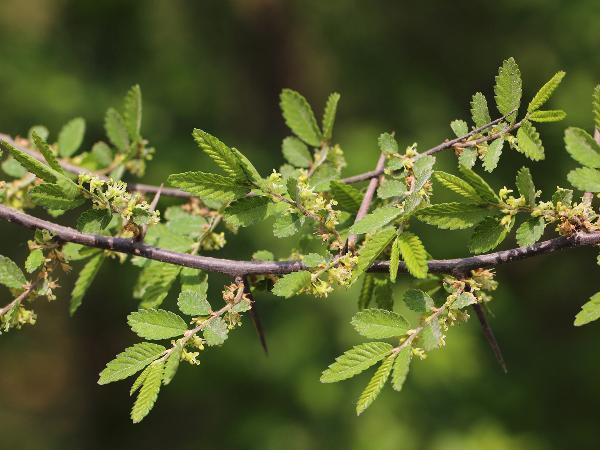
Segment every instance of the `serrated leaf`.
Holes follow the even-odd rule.
[[[569,189],[565,189],[563,188],[557,187],[557,189],[552,196],[552,201],[555,206],[557,206],[559,202],[565,205],[570,206],[572,202],[573,196],[573,191]]]
[[[106,113],[105,118],[104,125],[107,136],[112,144],[122,153],[128,149],[130,144],[128,131],[123,116],[118,111],[113,108],[109,108]]]
[[[592,99],[592,113],[593,111],[595,129],[600,131],[600,85],[596,85],[594,89]]]
[[[450,126],[452,130],[457,137],[461,137],[467,134],[468,132],[468,123],[463,120],[455,120],[450,123]]]
[[[462,309],[473,304],[477,303],[477,299],[473,293],[469,292],[462,292],[454,301],[450,306],[450,309],[454,309],[457,310]]]
[[[415,178],[415,182],[413,188],[414,193],[418,193],[422,189],[426,182],[430,179],[433,172],[433,167],[435,163],[435,157],[431,155],[423,155],[417,159],[413,165],[413,173]]]
[[[537,129],[528,121],[524,120],[517,132],[517,144],[518,142],[517,150],[533,161],[539,161],[545,159],[544,148]]]
[[[27,258],[25,262],[25,268],[27,273],[31,273],[38,269],[44,262],[45,258],[42,249],[36,249],[31,251]]]
[[[51,149],[47,142],[46,142],[34,131],[32,134],[32,139],[34,144],[36,148],[44,157],[49,166],[60,174],[65,174],[57,159],[55,154]]]
[[[392,285],[388,278],[376,278],[374,287],[373,296],[376,306],[381,309],[392,311],[394,305],[393,292]]]
[[[295,137],[288,137],[283,140],[282,147],[282,152],[285,159],[294,166],[304,168],[309,167],[312,163],[312,157],[305,143]]]
[[[163,384],[167,385],[171,382],[175,375],[178,369],[180,363],[181,357],[183,350],[183,344],[179,341],[174,345],[173,349],[167,358],[165,362],[163,377]]]
[[[421,290],[417,289],[408,289],[404,294],[403,299],[409,309],[416,312],[423,313],[432,310],[435,305],[433,299],[425,292]]]
[[[459,166],[459,170],[463,176],[466,181],[472,186],[481,198],[486,201],[495,204],[499,202],[499,198],[495,192],[487,182],[480,176],[472,170],[464,166]]]
[[[228,336],[228,329],[227,324],[222,318],[217,316],[209,320],[206,326],[203,330],[203,335],[207,345],[210,346],[215,346],[222,345],[226,340]]]
[[[537,110],[546,103],[561,82],[565,75],[565,71],[559,71],[547,82],[541,87],[529,104],[527,110],[528,113],[531,113]]]
[[[125,97],[124,103],[123,116],[128,133],[132,141],[136,141],[140,139],[140,134],[142,118],[142,93],[139,85],[135,85],[130,88]]]
[[[185,173],[173,174],[168,177],[169,184],[184,190],[192,194],[200,197],[225,203],[241,197],[247,194],[250,190],[248,185],[233,178],[210,173],[200,172],[183,172]]]
[[[247,227],[266,219],[274,212],[274,203],[268,198],[255,196],[253,197],[245,197],[237,200],[228,206],[224,211],[223,215],[224,219],[227,223],[236,227]]]
[[[459,195],[470,202],[475,203],[481,203],[482,199],[473,186],[455,175],[440,171],[435,171],[434,175],[437,181],[441,183],[445,187]]]
[[[313,268],[318,266],[326,262],[326,258],[323,256],[317,253],[310,253],[302,256],[302,261],[306,267]]]
[[[200,289],[196,290],[182,290],[179,295],[177,303],[179,308],[182,313],[192,316],[208,315],[211,311],[211,307],[206,298],[206,288]],[[202,285],[208,287],[206,283]]]
[[[578,162],[585,166],[593,168],[600,168],[600,146],[591,135],[584,130],[579,128],[570,127],[565,132],[564,139],[567,152]]]
[[[278,216],[273,224],[273,232],[275,237],[279,238],[283,238],[291,236],[296,234],[304,222],[304,217],[294,213],[287,212]]]
[[[362,199],[362,195],[360,191],[354,187],[338,181],[331,181],[330,186],[330,192],[338,204],[338,207],[342,210],[354,213],[359,209]]]
[[[311,273],[307,271],[297,271],[299,272],[294,272],[284,275],[278,279],[273,288],[272,293],[277,296],[288,298],[299,293],[299,292],[308,287],[311,281]]]
[[[595,294],[591,297],[589,301],[582,306],[582,310],[576,315],[574,323],[575,326],[581,326],[596,320],[600,318],[600,292]]]
[[[160,309],[144,309],[128,314],[127,321],[133,332],[142,338],[154,340],[166,339],[183,335],[187,330],[187,324],[180,316],[172,312]]]
[[[79,117],[73,119],[63,126],[58,137],[58,146],[59,154],[63,157],[69,157],[72,155],[78,150],[82,143],[85,132],[85,123],[84,119]]]
[[[397,236],[392,246],[390,257],[389,269],[390,277],[390,282],[395,283],[397,276],[399,266],[400,256],[400,252],[399,239]]]
[[[357,415],[362,414],[372,403],[378,396],[383,388],[389,377],[397,354],[393,353],[384,360],[371,379],[365,389],[361,394],[357,403],[356,411]]]
[[[478,154],[477,149],[471,147],[467,147],[462,149],[462,151],[459,156],[458,160],[460,165],[468,168],[472,168],[475,164]]]
[[[141,387],[131,412],[131,418],[134,423],[139,423],[150,411],[153,407],[158,397],[162,383],[164,366],[164,362],[156,362],[150,367]]]
[[[374,276],[370,274],[365,274],[359,295],[358,304],[358,309],[361,310],[368,308],[370,304],[373,295],[374,287]]]
[[[529,168],[523,167],[517,172],[516,179],[516,185],[518,189],[520,194],[524,197],[526,201],[529,206],[534,207],[536,203],[536,189]]]
[[[512,57],[503,62],[495,79],[496,83],[494,87],[495,99],[498,110],[502,115],[506,116],[511,112],[507,118],[511,124],[516,120],[517,112],[511,113],[512,110],[519,108],[522,94],[522,82],[519,67]]]
[[[33,133],[36,133],[42,140],[47,141],[49,136],[49,131],[47,127],[43,125],[34,125],[28,130],[27,137],[29,141],[33,141]]]
[[[383,309],[366,309],[355,314],[352,319],[351,324],[359,334],[370,339],[382,339],[400,336],[404,335],[410,327],[405,318],[394,312]]]
[[[584,167],[582,168],[574,169],[568,173],[567,177],[570,183],[576,188],[582,191],[596,192],[600,192],[600,170]]]
[[[337,107],[340,98],[340,94],[336,92],[331,93],[327,100],[323,115],[322,121],[323,139],[327,141],[330,141],[332,137],[333,127],[335,122]]]
[[[481,92],[478,92],[473,95],[471,102],[471,111],[472,119],[474,123],[476,128],[480,128],[491,122],[491,120],[488,108],[487,101],[485,97]]]
[[[54,209],[66,211],[77,207],[83,204],[86,200],[82,197],[76,198],[74,199],[67,196],[62,188],[56,184],[50,183],[45,183],[33,187],[29,192],[29,196],[36,205],[43,206],[50,209]]]
[[[259,250],[255,252],[254,252],[252,256],[252,259],[258,261],[273,261],[275,258],[273,253],[267,250]]]
[[[111,361],[107,364],[105,369],[100,374],[98,384],[102,385],[121,380],[133,375],[144,368],[153,361],[160,357],[166,350],[164,346],[147,342],[142,342],[129,347],[119,354]]]
[[[112,214],[107,210],[94,209],[90,209],[83,212],[79,217],[77,221],[77,229],[85,233],[97,233],[105,229],[109,224],[112,218]]]
[[[134,297],[140,299],[140,306],[143,308],[154,308],[159,306],[167,296],[170,290],[172,285],[181,271],[181,267],[156,261],[151,261],[141,272],[134,288]],[[164,240],[159,240],[159,245],[164,248],[169,248],[163,245]]]
[[[375,232],[397,218],[402,212],[399,208],[391,206],[385,206],[379,208],[365,216],[350,227],[349,232],[353,234],[362,234]]]
[[[405,182],[400,180],[389,179],[385,178],[379,186],[377,192],[377,196],[382,199],[386,199],[394,197],[404,197],[407,192],[407,188]]]
[[[11,156],[8,156],[5,161],[2,162],[1,167],[4,172],[11,177],[16,178],[21,178],[26,175],[28,171]]]
[[[392,241],[396,234],[396,230],[392,228],[387,228],[376,233],[372,236],[368,237],[358,252],[358,261],[353,273],[352,279],[356,280],[361,274],[367,270],[376,259]]]
[[[522,223],[518,228],[516,232],[516,236],[517,242],[519,246],[528,246],[532,245],[539,240],[542,236],[544,232],[546,224],[542,217],[538,217],[536,218],[531,218]]]
[[[403,259],[410,274],[417,278],[425,278],[428,272],[427,257],[427,253],[419,237],[409,232],[404,232],[398,236],[398,246]]]
[[[352,377],[362,372],[383,359],[391,352],[393,348],[390,344],[383,342],[371,342],[355,346],[341,355],[337,357],[335,362],[330,365],[322,374],[320,380],[323,383],[329,383],[341,381]]]
[[[389,133],[382,133],[378,138],[378,145],[381,152],[388,154],[397,153],[398,151],[398,144],[393,134]]]
[[[81,304],[84,296],[94,280],[105,258],[103,253],[99,253],[88,261],[81,270],[76,281],[71,295],[69,311],[72,316],[74,314]]]
[[[392,379],[391,381],[393,389],[397,391],[401,391],[409,371],[412,352],[411,347],[406,346],[400,350],[397,355],[393,367]]]
[[[200,148],[230,177],[237,179],[246,180],[247,176],[241,165],[238,157],[235,152],[216,137],[200,129],[194,129],[192,134],[194,139]]]
[[[480,254],[495,248],[505,239],[508,231],[506,227],[500,223],[499,218],[489,217],[480,222],[474,229],[469,245],[469,250],[475,254]]]
[[[546,110],[542,111],[540,110],[532,113],[528,115],[528,120],[535,122],[540,122],[544,123],[549,122],[555,122],[560,121],[565,119],[567,115],[565,111],[561,110]]]
[[[139,375],[135,380],[132,386],[131,386],[129,395],[131,396],[141,387],[145,380],[148,374],[152,367],[151,365],[148,365]]]
[[[10,258],[0,255],[0,284],[4,285],[9,288],[14,289],[21,289],[27,282],[26,278],[21,270]]]
[[[440,327],[439,320],[435,319],[424,325],[422,330],[418,339],[418,345],[426,351],[430,351],[439,348],[442,344],[443,334]]]
[[[24,152],[18,149],[7,142],[0,139],[0,147],[6,151],[23,167],[41,179],[50,183],[55,183],[60,175],[53,169]]]
[[[280,106],[287,126],[301,139],[309,145],[316,147],[320,146],[321,136],[321,132],[318,127],[313,111],[306,99],[299,93],[290,89],[283,89],[280,95]]]
[[[240,176],[240,179],[244,179],[248,182],[257,185],[261,182],[262,178],[255,167],[245,155],[241,153],[238,149],[233,147],[231,149],[238,161],[242,176]]]
[[[494,211],[478,205],[462,203],[453,202],[449,203],[442,203],[433,205],[420,209],[416,214],[417,219],[430,225],[434,225],[442,229],[463,229],[472,227],[488,216],[494,214]]]
[[[492,172],[497,166],[501,155],[504,143],[504,139],[502,137],[495,140],[487,146],[487,149],[483,159],[483,165],[484,169],[488,172]]]

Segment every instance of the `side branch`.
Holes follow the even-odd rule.
[[[37,218],[0,204],[0,219],[31,229],[40,229],[50,231],[58,241],[75,243],[83,245],[142,257],[172,264],[235,276],[258,274],[284,274],[307,269],[301,261],[289,261],[269,262],[233,260],[179,253],[147,245],[130,239],[111,237],[82,233],[74,229]],[[552,253],[561,249],[587,246],[600,244],[600,232],[589,233],[579,232],[567,237],[560,237],[537,243],[533,245],[476,256],[463,258],[439,260],[430,260],[428,264],[430,273],[449,273],[491,267],[540,255]],[[367,271],[372,272],[389,272],[389,261],[377,261]],[[399,271],[406,273],[407,269],[404,263],[400,262]]]

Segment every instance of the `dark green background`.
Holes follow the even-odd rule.
[[[502,60],[513,55],[521,66],[527,100],[556,70],[565,69],[568,75],[550,105],[568,111],[566,123],[540,126],[548,160],[530,164],[520,155],[505,151],[500,167],[489,179],[495,187],[512,186],[516,170],[527,163],[547,199],[556,185],[566,186],[566,173],[575,166],[564,150],[562,131],[568,124],[591,128],[590,93],[600,78],[600,2],[593,0],[422,1],[406,2],[321,0],[147,1],[3,0],[0,4],[0,132],[25,134],[31,124],[46,123],[54,139],[62,123],[79,114],[88,120],[87,147],[101,137],[104,110],[119,101],[129,86],[140,82],[144,96],[144,133],[158,149],[145,180],[159,184],[169,173],[211,167],[190,138],[192,127],[202,127],[246,152],[264,174],[281,163],[280,140],[288,134],[278,111],[278,93],[284,86],[303,91],[320,114],[327,94],[335,89],[342,94],[335,136],[348,157],[347,175],[372,168],[377,158],[376,138],[380,132],[394,130],[402,146],[417,142],[422,150],[448,137],[450,119],[467,118],[470,94],[481,89],[490,101],[494,75]],[[361,341],[347,323],[355,310],[356,289],[323,300],[301,297],[283,301],[266,294],[257,298],[272,353],[264,357],[250,324],[235,332],[222,349],[206,351],[198,368],[183,366],[174,382],[161,393],[157,407],[141,425],[129,423],[128,382],[98,387],[96,374],[115,353],[137,340],[127,329],[124,316],[136,307],[130,293],[136,270],[127,265],[106,265],[75,318],[69,320],[66,305],[73,277],[67,277],[55,304],[38,303],[38,325],[0,337],[0,449],[129,449],[133,448],[222,449],[431,449],[435,450],[506,449],[597,449],[600,365],[595,343],[600,336],[599,323],[576,329],[571,324],[581,304],[600,288],[595,249],[581,249],[501,267],[492,321],[510,369],[507,376],[499,370],[475,320],[450,332],[446,348],[415,364],[402,394],[387,387],[381,398],[360,418],[355,418],[354,401],[369,378],[365,375],[337,385],[320,385],[319,372],[342,350]],[[270,248],[283,257],[294,243],[273,240],[267,224],[240,233],[222,254],[245,259],[258,249]],[[441,232],[429,227],[415,227],[436,258],[466,255],[466,234]],[[23,263],[30,233],[0,222],[1,252]],[[223,278],[211,277],[213,298],[217,298]],[[442,155],[442,167],[452,171],[452,156]],[[4,290],[1,303],[10,301]],[[516,245],[511,237],[503,246]]]

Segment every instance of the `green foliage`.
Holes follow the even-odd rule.
[[[411,356],[412,352],[410,347],[406,346],[398,352],[398,353],[395,359],[393,367],[392,379],[391,381],[393,389],[397,391],[401,391],[409,371],[410,367]]]
[[[200,172],[183,172],[185,173],[174,174],[169,176],[168,181],[172,186],[177,187],[201,198],[211,200],[218,201],[226,203],[243,196],[249,192],[249,186],[234,178],[210,173]]]
[[[518,145],[517,150],[533,161],[539,161],[545,158],[543,146],[538,132],[531,122],[524,120],[517,132],[517,139]]]
[[[405,335],[409,328],[409,324],[404,317],[394,312],[381,309],[366,309],[355,314],[351,322],[353,326],[359,334],[370,339],[381,339]]]
[[[14,289],[22,289],[27,282],[26,278],[21,270],[10,258],[0,255],[0,283],[9,288]]]
[[[518,228],[516,232],[516,236],[517,242],[519,246],[528,246],[533,244],[539,240],[542,236],[544,232],[546,224],[543,218],[538,217],[536,218],[531,218],[522,223]]]
[[[399,266],[400,257],[401,257],[399,241],[399,236],[394,241],[391,249],[389,266],[390,280],[391,282],[395,283]]]
[[[382,133],[378,138],[378,145],[381,152],[389,154],[398,153],[398,144],[393,134],[389,133]]]
[[[469,245],[470,252],[477,254],[486,252],[495,248],[505,239],[508,231],[506,227],[500,223],[499,219],[492,217],[487,217],[474,228]]]
[[[498,110],[502,115],[507,116],[508,120],[512,123],[516,120],[517,112],[511,112],[519,108],[522,94],[522,82],[519,67],[512,57],[503,62],[496,77],[496,83],[494,87],[495,99]]]
[[[361,192],[357,189],[350,185],[334,181],[330,182],[331,194],[338,204],[338,206],[341,210],[350,212],[351,213],[355,213],[359,209],[362,198]]]
[[[529,113],[536,111],[547,102],[557,87],[558,87],[565,75],[565,71],[559,71],[547,82],[542,86],[531,101],[528,106],[527,111]]]
[[[341,381],[352,377],[364,371],[383,359],[391,353],[393,347],[389,344],[384,342],[371,342],[355,346],[338,357],[322,374],[320,380],[323,383],[329,383]]]
[[[536,111],[528,115],[529,120],[535,122],[555,122],[563,120],[566,118],[566,113],[561,110],[546,110],[542,111]]]
[[[331,140],[332,136],[333,128],[335,121],[337,106],[340,99],[340,94],[335,92],[328,97],[324,111],[322,121],[323,139],[327,141]]]
[[[104,254],[100,253],[91,258],[84,266],[80,272],[74,286],[71,296],[69,311],[72,316],[80,306],[85,295],[95,278],[105,258]]]
[[[78,150],[82,143],[85,132],[85,122],[83,118],[75,118],[64,125],[60,131],[58,138],[58,146],[59,154],[63,157],[70,157]]]
[[[453,131],[457,137],[465,136],[468,132],[468,125],[465,121],[461,120],[455,120],[451,122],[450,126]]]
[[[478,92],[473,95],[471,102],[471,116],[476,128],[482,127],[491,121],[487,101],[485,97],[481,92]]]
[[[126,152],[130,144],[127,126],[123,117],[115,108],[109,108],[106,113],[104,125],[106,133],[111,143],[121,152]]]
[[[374,211],[368,214],[354,224],[350,229],[350,233],[359,234],[372,233],[382,228],[398,217],[402,212],[399,208],[392,206],[376,208]]]
[[[50,167],[59,173],[63,174],[63,170],[58,161],[54,153],[46,142],[34,131],[32,133],[32,139],[36,148],[44,157],[44,158]]]
[[[470,147],[465,147],[462,151],[458,159],[460,165],[468,168],[472,168],[475,164],[478,154],[477,149]]]
[[[183,350],[183,345],[181,341],[178,341],[174,346],[171,351],[165,362],[164,368],[163,379],[163,384],[167,385],[171,382],[175,375],[178,369],[180,363],[181,357]]]
[[[479,205],[463,203],[454,202],[450,203],[442,203],[429,206],[421,209],[417,212],[416,217],[421,221],[430,225],[434,225],[442,229],[449,229],[453,230],[473,227],[483,219],[494,212],[489,209]]]
[[[582,309],[576,316],[574,323],[575,326],[581,326],[596,320],[600,318],[600,292],[592,296],[589,301],[582,306]]]
[[[488,172],[492,172],[497,166],[501,155],[504,144],[504,138],[498,138],[490,143],[486,150],[483,160],[483,165],[484,169]]]
[[[282,147],[282,151],[283,155],[288,162],[296,167],[307,168],[312,164],[312,157],[305,143],[295,137],[288,137],[283,140]]]
[[[600,85],[596,85],[593,91],[592,102],[592,109],[594,121],[594,125],[596,130],[600,130]]]
[[[400,253],[410,274],[417,278],[425,278],[428,272],[427,257],[426,251],[419,237],[409,232],[404,232],[398,236],[397,240]]]
[[[529,168],[523,167],[517,172],[516,179],[516,185],[518,189],[520,194],[524,197],[526,201],[529,206],[534,207],[536,202],[536,189]]]
[[[388,199],[394,197],[402,197],[406,195],[407,189],[405,182],[400,180],[389,179],[385,178],[379,186],[377,192],[377,196],[382,199]]]
[[[567,176],[569,182],[576,188],[582,191],[596,192],[600,192],[600,171],[598,170],[586,167],[571,170]]]
[[[288,298],[297,294],[304,289],[307,288],[311,281],[311,273],[307,271],[299,271],[287,274],[279,278],[275,284],[272,291],[273,294],[281,297]]]
[[[247,227],[264,220],[274,213],[275,209],[275,206],[269,198],[256,196],[254,197],[245,197],[237,200],[228,206],[224,212],[224,218],[227,223],[236,227]]]
[[[235,183],[235,180],[242,180],[246,181],[248,178],[237,153],[222,142],[217,138],[200,129],[194,129],[192,134],[197,144],[227,175],[229,177],[233,178],[232,182]]]
[[[157,340],[166,339],[183,335],[187,330],[187,324],[181,317],[172,312],[160,309],[143,309],[128,315],[127,321],[133,332],[144,339]]]
[[[416,312],[424,313],[430,310],[435,306],[432,298],[425,292],[421,290],[417,289],[410,289],[405,292],[403,299],[408,308]]]
[[[227,325],[224,320],[220,317],[215,317],[207,320],[206,325],[203,331],[203,335],[207,345],[211,346],[215,346],[222,345],[228,337],[228,329]]]
[[[481,203],[482,199],[473,186],[455,175],[440,171],[436,171],[434,174],[435,178],[445,187],[459,195],[469,202],[476,203]]]
[[[134,85],[127,93],[124,100],[123,117],[128,133],[132,140],[140,140],[140,135],[142,119],[142,97],[141,90],[139,85]]]
[[[392,228],[386,228],[368,237],[358,252],[358,261],[352,277],[354,281],[368,268],[393,240],[397,232]]]
[[[481,197],[483,201],[495,204],[497,203],[499,199],[495,192],[487,182],[480,176],[472,170],[464,166],[459,166],[459,170],[463,176],[466,181],[474,188],[477,194]]]
[[[284,89],[280,95],[280,106],[287,126],[301,139],[306,143],[314,147],[319,147],[322,137],[321,132],[318,127],[313,111],[306,99],[299,93],[290,89]]]
[[[361,310],[368,308],[372,299],[373,294],[375,285],[374,279],[373,275],[367,273],[363,278],[363,281],[359,295],[358,304],[358,309]]]
[[[44,262],[45,258],[42,249],[36,249],[31,251],[27,258],[25,262],[25,268],[27,273],[31,273],[38,269]]]
[[[178,299],[177,304],[181,312],[187,315],[194,316],[201,316],[210,314],[212,309],[207,299],[208,282],[208,278],[206,274],[198,274],[198,270],[186,268],[182,270],[181,275],[182,287]]]
[[[94,209],[90,209],[83,212],[79,217],[77,221],[77,229],[83,232],[96,234],[105,229],[109,224],[112,218],[112,214],[108,210]]]
[[[157,399],[162,384],[164,365],[163,361],[159,361],[151,364],[141,386],[140,391],[132,409],[131,416],[133,423],[139,423],[150,411],[153,407]]]
[[[107,364],[105,369],[100,374],[98,384],[102,385],[121,380],[133,375],[143,369],[149,364],[161,356],[167,350],[162,345],[146,342],[142,342],[129,347],[119,354],[111,361]]]
[[[600,168],[600,145],[596,142],[594,138],[583,129],[571,127],[566,130],[564,136],[565,146],[567,151],[573,159],[585,166],[593,168]]]
[[[50,183],[54,183],[57,181],[59,174],[51,168],[24,152],[18,149],[7,142],[0,139],[0,147],[6,151],[20,164],[26,169],[41,179]]]
[[[394,361],[397,355],[394,353],[387,357],[376,371],[365,389],[361,394],[357,403],[356,411],[358,416],[367,409],[378,396],[389,377],[393,366]]]
[[[82,205],[86,200],[82,197],[76,198],[74,199],[69,197],[59,185],[51,183],[45,183],[36,186],[30,190],[29,195],[32,201],[36,204],[47,208],[66,211]]]

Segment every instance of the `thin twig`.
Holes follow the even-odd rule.
[[[505,374],[507,372],[507,367],[504,359],[502,353],[501,349],[490,325],[488,321],[484,311],[481,305],[476,303],[472,305],[475,311],[485,337],[489,345],[492,350],[497,361],[501,367]]]
[[[260,343],[266,355],[268,355],[268,348],[264,328],[261,321],[259,313],[257,309],[257,304],[250,289],[250,284],[247,277],[244,275],[243,280],[245,288],[245,293],[248,298],[251,302],[251,308],[249,314],[259,338]]]
[[[152,201],[150,205],[149,206],[149,212],[154,212],[158,204],[158,202],[160,198],[163,186],[163,184],[161,184],[158,190],[154,196]],[[142,229],[140,233],[135,239],[139,242],[143,242],[143,241],[148,230],[148,224],[142,225]]]
[[[16,304],[19,304],[26,299],[29,294],[36,288],[37,282],[33,282],[18,296],[12,301],[4,307],[0,309],[0,317],[4,316],[7,312],[11,310]]]

